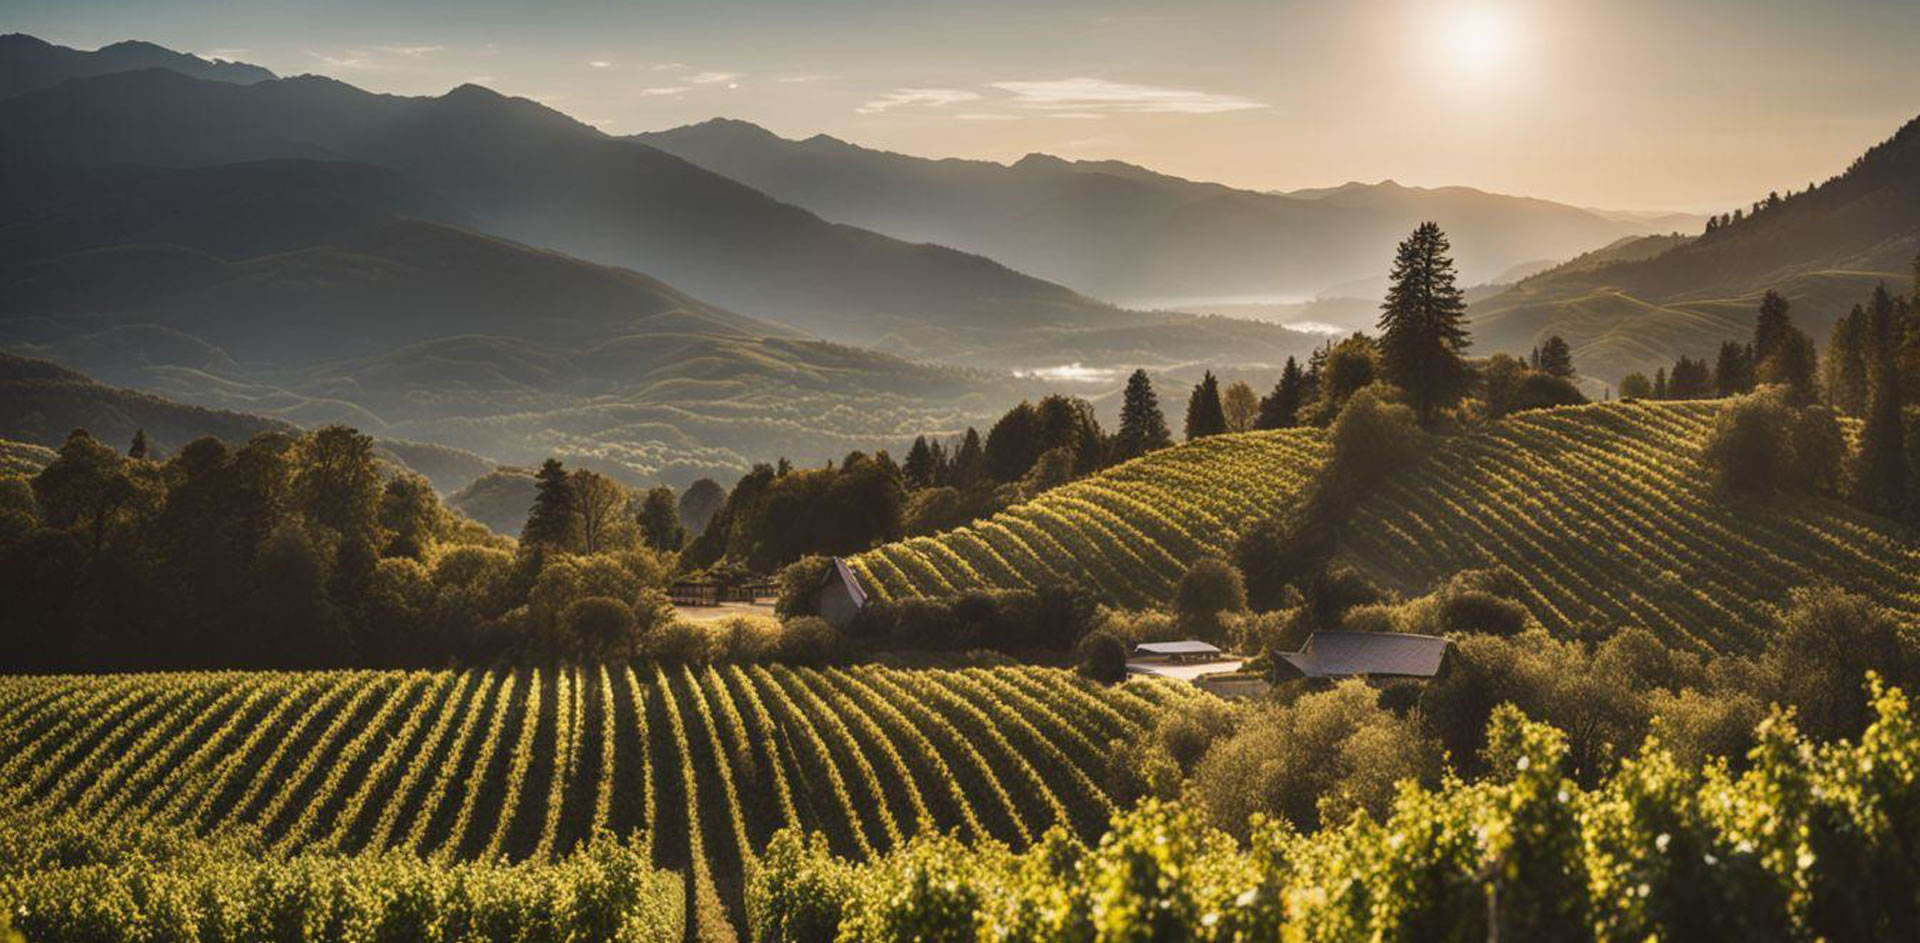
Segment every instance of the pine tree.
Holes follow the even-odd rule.
[[[919,489],[931,487],[935,482],[938,471],[933,450],[925,436],[917,436],[910,448],[902,468],[904,483],[910,489]]]
[[[1776,292],[1769,290],[1765,294],[1761,303],[1755,328],[1754,355],[1756,362],[1763,362],[1780,351],[1791,325],[1789,314],[1790,306],[1788,301]]]
[[[1552,335],[1534,351],[1533,368],[1558,378],[1565,379],[1573,377],[1576,373],[1569,344],[1560,335]]]
[[[1190,396],[1185,423],[1185,436],[1189,441],[1226,432],[1227,427],[1217,380],[1209,370],[1204,375],[1203,381],[1195,386]]]
[[[1724,341],[1721,346],[1713,371],[1713,384],[1715,393],[1721,397],[1728,397],[1748,392],[1752,387],[1751,346],[1734,341]]]
[[[971,488],[980,478],[984,454],[981,439],[976,429],[970,426],[966,431],[959,446],[955,449],[951,463],[953,484],[960,489]]]
[[[148,459],[151,453],[151,447],[147,436],[143,428],[137,428],[128,452],[129,457],[138,460]]]
[[[557,459],[548,458],[535,475],[536,487],[535,499],[521,533],[521,546],[534,550],[571,551],[577,546],[579,529],[573,491],[567,471]]]
[[[1652,400],[1665,400],[1669,398],[1669,391],[1666,369],[1662,367],[1657,369],[1652,388]]]
[[[1261,400],[1259,417],[1256,422],[1257,429],[1279,429],[1295,427],[1299,422],[1299,411],[1305,400],[1306,379],[1295,358],[1290,356],[1273,391]]]
[[[1858,507],[1879,514],[1902,517],[1907,513],[1907,474],[1901,399],[1897,368],[1894,302],[1883,285],[1877,287],[1869,307],[1865,343],[1867,358],[1871,366],[1869,399],[1851,480],[1851,498]]]
[[[1387,378],[1403,389],[1422,422],[1430,422],[1439,411],[1457,402],[1470,388],[1472,374],[1462,355],[1468,343],[1463,295],[1456,285],[1448,240],[1435,223],[1425,221],[1398,248],[1391,275],[1391,287],[1381,310],[1379,343]]]
[[[1137,369],[1129,378],[1123,397],[1119,428],[1113,441],[1113,460],[1124,461],[1173,444],[1170,432],[1147,373],[1144,369]]]

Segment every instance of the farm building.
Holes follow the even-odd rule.
[[[1203,676],[1237,671],[1243,664],[1242,660],[1225,654],[1211,644],[1195,640],[1170,641],[1138,644],[1127,662],[1128,673],[1196,682]]]
[[[868,596],[858,577],[842,558],[835,557],[828,569],[817,596],[817,607],[820,617],[836,628],[844,628],[866,607]]]
[[[1440,673],[1451,645],[1447,639],[1431,636],[1395,633],[1349,632],[1314,632],[1300,652],[1279,653],[1276,668],[1281,678],[1298,677],[1317,679],[1372,678],[1432,678]]]

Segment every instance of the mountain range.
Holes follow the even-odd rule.
[[[1376,296],[1395,244],[1423,220],[1439,220],[1450,235],[1463,278],[1470,283],[1494,281],[1518,264],[1562,260],[1626,236],[1700,227],[1705,218],[1676,214],[1616,213],[1458,187],[1423,189],[1387,181],[1284,193],[1256,192],[1176,177],[1117,161],[1073,161],[1035,153],[1009,165],[984,160],[928,159],[866,148],[822,134],[792,141],[746,121],[717,120],[631,137],[832,219],[910,240],[938,243],[981,254],[1092,295],[1135,306],[1181,306],[1307,298],[1330,293]]]
[[[1915,277],[1916,254],[1920,254],[1920,119],[1913,120],[1859,158],[1842,173],[1806,191],[1761,203],[1755,212],[1694,239],[1645,241],[1617,246],[1537,275],[1470,306],[1476,349],[1524,351],[1550,334],[1563,335],[1573,346],[1575,360],[1584,373],[1610,383],[1631,371],[1651,373],[1682,355],[1711,358],[1723,340],[1751,337],[1760,297],[1775,289],[1792,301],[1794,320],[1823,346],[1833,323],[1882,281],[1897,293]]]

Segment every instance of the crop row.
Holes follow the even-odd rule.
[[[825,834],[837,853],[858,858],[885,852],[922,833],[945,832],[1023,846],[1057,824],[1089,837],[1102,830],[1115,808],[1103,788],[1106,741],[1136,732],[1161,702],[1191,695],[1141,681],[1108,690],[1055,670],[1024,668],[909,671],[872,666],[829,670],[730,666],[431,672],[222,673],[0,679],[0,793],[24,813],[76,813],[104,826],[179,826],[204,835],[238,831],[281,853],[399,850],[444,863],[473,860],[558,861],[600,829],[639,839],[656,865],[684,874],[690,934],[726,938],[740,923],[744,887],[759,849],[780,828],[799,827]]]
[[[1089,478],[1061,486],[985,520],[946,533],[889,544],[854,558],[852,564],[867,585],[883,597],[941,596],[985,589],[1021,589],[1060,579],[1077,582],[1115,604],[1141,606],[1167,602],[1186,567],[1202,556],[1228,554],[1243,525],[1273,513],[1305,485],[1325,457],[1324,436],[1311,429],[1212,437],[1151,454]]]

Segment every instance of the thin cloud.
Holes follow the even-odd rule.
[[[416,57],[444,51],[447,47],[443,45],[414,45],[386,46],[380,47],[381,51],[407,57]]]
[[[664,96],[681,94],[692,90],[692,86],[669,86],[667,87],[652,87],[639,89],[638,94],[645,96]]]
[[[978,93],[961,89],[939,88],[901,88],[861,105],[855,109],[858,114],[876,114],[906,106],[918,106],[941,107],[959,103],[979,100],[983,97]]]
[[[606,69],[612,66],[611,62],[603,60],[594,60],[588,62],[589,67],[596,69]]]
[[[363,51],[346,51],[336,55],[310,50],[305,50],[305,54],[329,66],[350,69],[371,67],[369,55]]]
[[[699,73],[687,78],[686,81],[692,84],[714,84],[728,82],[738,77],[738,73],[713,71]]]
[[[1014,81],[991,83],[991,87],[1014,94],[1011,106],[1032,110],[1087,114],[1092,112],[1212,114],[1269,108],[1265,103],[1237,96],[1191,90],[1123,83],[1087,77],[1040,81]]]
[[[815,74],[801,74],[777,77],[774,81],[781,84],[796,84],[816,82],[824,79],[825,75]]]
[[[965,112],[954,115],[956,120],[981,121],[1021,121],[1023,116],[999,113]]]

